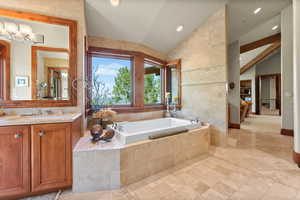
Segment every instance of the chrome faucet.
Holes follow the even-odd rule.
[[[191,123],[196,124],[200,123],[201,122],[199,118],[198,117],[189,121],[191,121]]]

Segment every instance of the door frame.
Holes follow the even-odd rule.
[[[261,94],[261,79],[267,77],[274,77],[276,81],[276,109],[279,109],[279,116],[281,116],[281,73],[274,73],[276,74],[258,75],[255,78],[255,88],[256,88],[255,92],[256,100],[255,98],[256,110],[256,114],[259,115],[261,114],[260,98]]]

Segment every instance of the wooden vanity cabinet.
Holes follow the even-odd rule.
[[[4,197],[19,195],[30,192],[30,126],[11,126],[7,127],[0,127],[0,199],[8,199]]]
[[[32,157],[32,175],[31,173],[32,181],[32,192],[42,191],[54,188],[64,188],[72,185],[72,170],[71,166],[72,146],[71,123],[61,123],[59,124],[53,124],[31,125],[31,134],[32,138],[31,143],[32,149],[31,153]]]
[[[56,123],[16,126],[12,126],[0,127],[0,200],[16,199],[57,191],[64,188],[68,188],[72,186],[72,151],[81,136],[81,116],[72,122],[68,123]]]

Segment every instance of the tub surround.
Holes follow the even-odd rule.
[[[41,114],[43,115],[24,116],[20,115],[9,115],[1,117],[0,118],[0,127],[2,126],[6,126],[25,125],[39,124],[58,123],[65,123],[72,122],[81,116],[81,113],[75,113],[77,112],[73,113],[64,113],[47,115]]]
[[[86,132],[86,136],[80,139],[73,152],[73,192],[90,192],[100,190],[115,189],[132,183],[167,169],[192,158],[208,152],[210,144],[210,128],[209,124],[205,124],[202,128],[191,130],[181,134],[153,140],[146,140],[126,145],[121,144],[115,137],[110,143],[99,142],[98,144],[91,144],[90,139],[89,132]]]

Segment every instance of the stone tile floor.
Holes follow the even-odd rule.
[[[75,194],[69,191],[64,192],[59,199],[62,200],[300,200],[300,170],[291,160],[292,153],[293,137],[280,136],[280,118],[272,116],[253,116],[246,119],[240,130],[234,129],[230,130],[230,136],[235,142],[233,146],[227,147],[212,147],[209,154],[198,157],[175,168],[170,169],[118,190]]]

